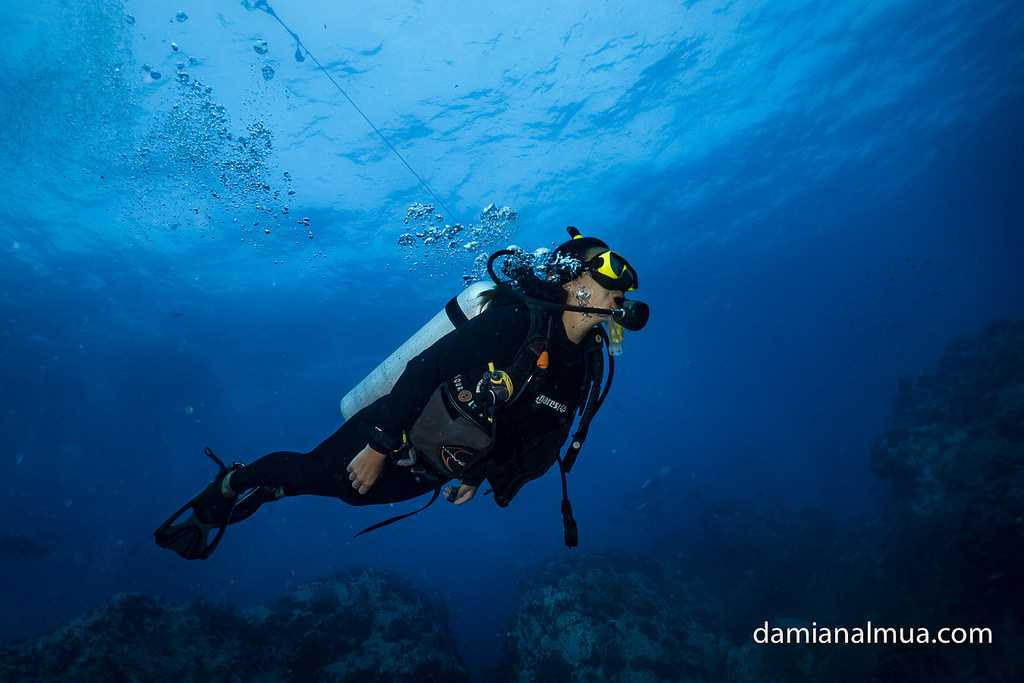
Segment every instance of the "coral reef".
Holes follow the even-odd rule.
[[[636,683],[656,683],[662,681],[700,681],[720,679],[726,663],[726,652],[708,626],[710,619],[694,596],[699,593],[685,582],[667,586],[657,565],[622,557],[585,556],[578,559],[549,563],[530,581],[506,633],[507,661],[504,674],[511,681],[581,681],[628,681]]]
[[[765,681],[1016,681],[1024,677],[1024,662],[1016,645],[1024,634],[1023,600],[1018,589],[1024,574],[1024,322],[996,322],[976,336],[960,339],[949,346],[934,370],[902,382],[894,402],[891,428],[875,441],[870,459],[875,473],[892,484],[883,511],[875,521],[849,522],[838,527],[831,541],[820,537],[819,553],[806,555],[804,563],[821,562],[826,569],[805,584],[812,599],[803,603],[804,615],[813,614],[819,623],[899,625],[985,627],[993,629],[993,643],[973,646],[901,645],[878,647],[742,647],[749,675],[736,680]],[[789,526],[793,544],[806,544],[807,535],[796,521]],[[768,591],[775,581],[765,576],[761,587]]]
[[[457,656],[448,629],[447,612],[393,576],[378,571],[357,571],[303,583],[270,605],[245,611],[208,603],[170,604],[159,599],[133,594],[118,595],[105,605],[41,638],[0,649],[0,680],[23,681],[316,681],[327,683],[466,681],[469,677]]]
[[[998,322],[976,336],[952,343],[934,370],[902,383],[894,404],[892,428],[877,439],[872,452],[872,467],[891,487],[881,513],[870,519],[836,521],[819,509],[793,509],[747,502],[715,502],[691,527],[672,536],[645,561],[593,557],[550,565],[534,577],[508,630],[506,677],[513,681],[723,681],[773,683],[796,681],[1016,681],[1024,678],[1024,661],[1016,645],[1024,634],[1024,598],[1018,588],[1024,578],[1024,322]],[[752,630],[767,620],[774,626],[821,626],[916,625],[935,630],[947,626],[992,628],[993,644],[956,647],[916,644],[876,646],[838,645],[761,645],[753,643]]]
[[[947,589],[977,604],[980,597],[998,595],[1024,610],[1024,598],[1014,588],[1024,582],[1024,322],[996,322],[977,337],[960,339],[950,346],[934,371],[902,383],[894,405],[893,428],[876,441],[871,462],[878,475],[892,483],[891,507],[894,530],[918,558],[942,567],[936,573],[952,580]]]
[[[467,681],[467,676],[455,653],[455,643],[449,632],[447,611],[392,575],[374,571],[362,571],[304,583],[278,600],[271,608],[248,612],[253,628],[259,628],[283,645],[261,655],[266,660],[262,668],[287,666],[287,680],[314,680],[335,683],[355,683],[365,681]]]

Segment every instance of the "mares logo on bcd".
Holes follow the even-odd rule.
[[[467,457],[471,455],[471,452],[464,448],[457,446],[450,446],[444,445],[440,447],[440,455],[442,463],[447,470],[454,473],[466,467],[466,463]]]
[[[568,408],[566,404],[554,400],[540,393],[535,399],[535,403],[539,405],[543,405],[553,409],[554,410],[561,413],[566,413]]]

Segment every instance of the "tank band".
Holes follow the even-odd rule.
[[[458,302],[458,297],[456,296],[449,300],[445,307],[445,311],[449,319],[454,327],[458,327],[468,321],[468,319]]]

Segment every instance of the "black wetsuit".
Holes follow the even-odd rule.
[[[350,417],[337,431],[309,453],[281,452],[270,453],[234,473],[229,484],[237,491],[266,486],[286,496],[309,494],[336,497],[352,505],[380,504],[410,499],[435,489],[448,478],[421,476],[389,457],[380,476],[367,493],[360,495],[351,485],[346,466],[369,443],[379,450],[386,450],[380,442],[400,442],[402,433],[408,432],[437,386],[460,373],[468,377],[482,377],[490,361],[498,368],[510,367],[530,330],[531,313],[523,303],[495,302],[478,316],[468,320],[410,361],[391,392]],[[549,367],[526,386],[524,394],[496,414],[496,442],[487,457],[462,477],[462,483],[476,485],[487,479],[500,506],[507,505],[525,483],[542,475],[555,463],[588,385],[584,349],[597,343],[598,326],[579,344],[572,343],[566,336],[559,314],[552,317],[548,341]],[[271,497],[265,494],[252,499],[244,517]]]

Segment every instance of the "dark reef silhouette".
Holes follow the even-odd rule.
[[[1020,614],[1024,608],[1024,596],[1018,588],[1024,584],[1024,322],[1000,322],[990,325],[980,337],[959,339],[947,349],[935,371],[902,383],[895,403],[892,429],[876,441],[871,462],[878,475],[893,483],[889,520],[904,552],[916,558],[916,563],[934,565],[935,588],[943,587],[944,600],[955,602],[960,610],[973,610],[979,618],[992,616],[978,607],[1004,605]]]
[[[226,606],[201,602],[174,604],[140,594],[120,594],[107,604],[41,638],[0,650],[0,681],[311,681],[357,683],[368,681],[396,681],[410,683],[425,681],[468,681],[468,676],[456,653],[448,628],[447,612],[395,576],[377,571],[353,571],[301,584],[267,606],[242,611]]]
[[[671,565],[659,564],[648,557],[591,555],[549,562],[527,581],[516,613],[506,631],[508,660],[494,676],[496,680],[523,681],[588,681],[633,680],[642,681],[723,680],[728,669],[728,645],[715,633],[710,604],[699,583],[678,575]]]

